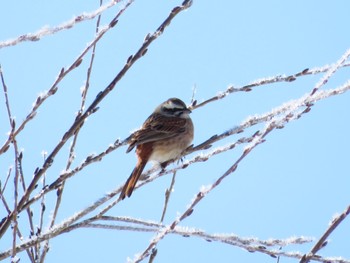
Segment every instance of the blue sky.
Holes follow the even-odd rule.
[[[158,104],[170,97],[178,97],[189,104],[195,88],[195,98],[200,102],[216,95],[231,85],[238,88],[259,79],[283,74],[290,75],[303,70],[335,63],[349,48],[348,19],[349,2],[343,1],[335,2],[299,1],[248,1],[240,3],[233,1],[223,1],[218,4],[211,1],[194,1],[192,7],[176,16],[168,28],[150,47],[146,55],[136,62],[107,98],[100,103],[100,109],[88,119],[79,135],[73,169],[90,154],[103,151],[118,138],[124,139],[143,122]],[[316,102],[310,112],[299,119],[286,124],[284,129],[274,130],[239,165],[236,171],[229,176],[197,205],[192,215],[181,222],[179,226],[202,229],[208,233],[233,233],[241,237],[255,237],[263,240],[272,238],[281,239],[302,236],[318,238],[323,234],[333,216],[343,211],[349,204],[349,100],[349,92]],[[62,68],[70,65],[94,37],[96,20],[76,24],[71,30],[64,30],[35,42],[26,42],[0,49],[0,61],[7,86],[12,113],[18,126],[30,111],[38,95],[49,89]],[[99,91],[104,89],[125,64],[127,58],[140,47],[146,34],[154,31],[180,1],[140,1],[136,0],[120,18],[118,24],[98,42],[86,105],[90,105]],[[312,90],[323,74],[303,76],[290,83],[279,83],[256,87],[250,92],[238,92],[194,110],[192,116],[195,127],[194,145],[238,125],[250,116],[263,114],[284,103],[299,98]],[[28,184],[36,167],[43,164],[42,151],[50,153],[73,122],[80,105],[81,89],[84,85],[90,56],[86,56],[80,66],[69,74],[59,85],[58,92],[40,107],[36,116],[17,137],[19,148],[23,150],[23,171]],[[46,262],[125,262],[145,249],[155,234],[101,229],[83,228],[51,240]],[[124,183],[136,163],[134,153],[125,154],[126,147],[122,147],[108,155],[100,162],[91,165],[67,181],[57,221],[61,222]],[[55,27],[83,13],[95,10],[99,6],[99,1],[36,1],[28,3],[5,2],[1,4],[0,42],[47,27]],[[250,253],[237,247],[215,242],[205,242],[202,238],[167,235],[158,245],[158,254],[154,262],[278,262],[275,258],[259,253]],[[164,223],[169,225],[180,214],[184,212],[201,187],[212,184],[240,157],[246,144],[179,171]],[[131,197],[118,204],[106,214],[113,216],[126,216],[159,222],[164,201],[164,192],[172,180],[169,174],[138,189]],[[330,236],[331,242],[319,253],[323,256],[340,256],[350,259],[349,219],[345,220]],[[65,168],[69,151],[70,140],[58,155],[46,175],[46,183],[52,183]],[[6,141],[9,128],[3,93],[0,97],[0,144]],[[349,68],[340,68],[322,90],[337,88],[349,79]],[[11,147],[8,152],[0,156],[0,177],[2,185],[13,162],[14,151]],[[215,143],[213,147],[223,146],[264,128],[264,123]],[[106,26],[123,5],[119,4],[104,12],[100,24]],[[46,196],[46,228],[52,212],[56,194],[52,192]],[[282,251],[299,251],[306,254],[314,243],[284,247]],[[0,241],[0,253],[11,246],[12,235],[7,235]],[[5,196],[11,201],[12,178]],[[29,262],[25,253],[20,253],[21,262]],[[280,262],[299,262],[295,259],[281,258]],[[5,210],[0,206],[1,219],[6,215]],[[189,160],[202,152],[196,152],[185,159]],[[39,224],[37,209],[33,221]],[[19,218],[25,222],[26,218],[24,214]],[[33,207],[39,209],[39,203]]]

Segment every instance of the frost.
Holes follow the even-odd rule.
[[[16,263],[20,261],[20,258],[16,256],[15,256],[11,258],[11,263]]]
[[[212,186],[213,185],[203,185],[200,187],[200,191],[204,194],[205,194],[211,190]]]
[[[39,38],[46,35],[50,30],[50,29],[49,25],[45,25],[34,34],[30,34],[29,36],[34,37],[35,37],[35,36]]]
[[[176,226],[176,228],[175,228],[177,232],[185,233],[190,234],[195,233],[204,232],[204,231],[196,229],[196,228],[185,226]]]
[[[255,136],[251,142],[244,147],[244,151],[246,151],[250,150],[260,143],[262,142],[262,137],[260,136]]]
[[[48,153],[46,150],[42,150],[41,153],[42,157],[45,158],[47,157]]]
[[[218,92],[216,95],[217,97],[221,99],[222,98],[226,96],[226,93],[221,91],[222,92]]]
[[[66,174],[68,174],[73,170],[70,169],[66,170],[68,169],[64,169],[60,172],[60,176],[62,176]]]
[[[85,20],[89,20],[93,19],[97,16],[118,3],[118,1],[113,0],[101,6],[95,10],[89,13],[85,12],[77,16],[76,16],[69,20],[60,24],[60,25],[54,27],[44,26],[35,32],[33,33],[28,33],[24,35],[19,36],[16,38],[7,40],[0,42],[0,48],[6,47],[8,46],[12,46],[24,41],[36,41],[45,36],[54,34],[62,30],[66,30],[71,28],[76,25],[76,24]]]
[[[330,226],[341,216],[339,215],[341,214],[337,213],[333,215],[329,223],[327,224]]]
[[[266,83],[275,82],[279,80],[279,79],[286,78],[286,75],[282,74],[284,75],[278,75],[277,77],[275,76],[262,78],[255,80],[254,81],[249,83],[248,85],[260,85],[264,83]]]
[[[80,93],[83,94],[85,93],[86,88],[86,84],[85,84],[81,86],[80,89]]]

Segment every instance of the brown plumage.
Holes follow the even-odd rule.
[[[163,103],[156,108],[153,114],[148,117],[140,129],[133,133],[128,140],[129,146],[126,152],[130,152],[136,145],[136,154],[138,158],[136,166],[127,180],[120,194],[120,198],[123,199],[127,196],[130,197],[148,161],[153,160],[162,163],[178,158],[193,140],[193,125],[189,115],[190,111],[182,101],[176,98],[172,98]]]
[[[131,174],[127,180],[124,186],[120,195],[120,196],[123,200],[126,196],[130,197],[136,185],[137,181],[138,181],[143,170],[148,161],[149,158],[152,152],[152,148],[147,145],[151,143],[146,143],[138,146],[136,152],[137,156],[143,156],[143,158],[138,158],[138,161],[136,165]]]

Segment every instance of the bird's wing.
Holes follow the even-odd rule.
[[[180,118],[176,117],[169,117],[158,114],[153,114],[146,120],[141,129],[132,134],[130,140],[130,145],[126,152],[131,151],[137,145],[149,142],[156,141],[164,139],[173,137],[177,135],[186,131],[186,125],[187,119]]]

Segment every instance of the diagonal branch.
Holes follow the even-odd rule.
[[[276,83],[287,82],[292,82],[303,76],[312,75],[328,72],[335,65],[325,65],[327,66],[313,68],[311,69],[307,68],[297,73],[288,76],[284,75],[279,75],[271,77],[268,77],[256,80],[249,84],[237,88],[231,85],[225,90],[220,92],[216,95],[202,102],[190,107],[191,109],[195,109],[203,106],[211,102],[219,100],[224,98],[229,95],[233,93],[240,92],[250,92],[254,88],[262,86]],[[350,62],[344,62],[336,67],[336,69],[344,67],[350,67]]]
[[[328,228],[311,250],[310,252],[304,255],[303,256],[299,262],[302,263],[308,263],[312,258],[316,256],[316,253],[327,245],[327,239],[330,235],[340,224],[350,213],[350,206],[348,206],[343,212],[343,213],[338,216],[332,220],[332,221]]]
[[[120,2],[122,0],[113,0],[108,3],[89,13],[83,13],[77,16],[72,19],[61,24],[55,27],[49,28],[45,27],[41,29],[34,33],[30,33],[22,35],[13,39],[7,40],[0,42],[0,49],[5,47],[12,46],[16,45],[22,42],[31,41],[39,41],[42,37],[54,34],[61,31],[70,29],[79,23],[89,20],[91,20],[113,6]]]

